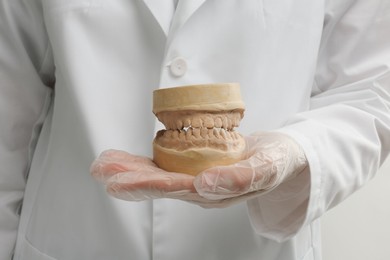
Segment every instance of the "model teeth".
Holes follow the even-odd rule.
[[[222,127],[222,119],[218,117],[215,119],[215,127],[220,128]]]
[[[200,118],[194,118],[191,123],[191,126],[194,128],[200,128],[202,126],[202,122]]]
[[[178,129],[182,129],[184,126],[184,122],[180,120],[177,120],[176,123],[176,128]]]
[[[238,127],[240,121],[242,117],[242,112],[238,111],[234,111],[217,113],[190,113],[183,111],[178,112],[163,112],[156,115],[168,130],[180,130],[184,128],[205,128],[209,129],[216,128],[223,128],[231,131],[234,127]]]
[[[167,147],[175,147],[179,150],[184,150],[195,145],[199,147],[214,147],[223,150],[227,150],[241,143],[236,141],[242,138],[240,134],[234,131],[229,131],[222,128],[217,129],[217,128],[210,129],[204,128],[187,128],[189,129],[177,130],[160,130],[157,135],[160,137],[155,140],[161,145]]]
[[[189,118],[185,118],[183,121],[183,127],[190,127],[191,125],[191,120]]]
[[[212,117],[210,116],[207,117],[206,116],[203,122],[204,127],[211,129],[211,128],[215,127],[215,123]]]
[[[214,128],[213,131],[213,136],[217,137],[215,138],[220,138],[220,135],[218,130]]]
[[[239,123],[243,116],[243,109],[240,110],[211,112],[209,111],[165,111],[156,114],[157,118],[164,124],[166,130],[160,130],[157,135],[155,142],[164,147],[175,147],[176,150],[181,151],[195,147],[200,148],[209,148],[227,151],[242,146],[242,137],[233,129],[239,126]]]
[[[193,128],[193,136],[195,136],[195,138],[200,138],[201,137],[200,134],[200,129],[199,128],[195,128],[194,130]]]

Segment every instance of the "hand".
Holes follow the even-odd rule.
[[[151,159],[129,154],[123,151],[111,150],[102,153],[91,165],[91,174],[97,179],[106,184],[107,190],[113,196],[124,200],[137,201],[149,199],[164,198],[180,199],[207,208],[222,208],[260,195],[272,190],[283,182],[296,176],[307,166],[307,160],[300,146],[291,138],[281,133],[269,132],[267,133],[259,133],[245,137],[247,149],[244,160],[229,166],[217,166],[204,171],[195,177],[190,175],[165,171],[157,167]]]

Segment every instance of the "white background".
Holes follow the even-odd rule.
[[[389,157],[376,177],[360,190],[355,193],[346,200],[327,213],[322,219],[322,228],[323,260],[367,260],[371,259],[378,260],[390,260],[390,159]]]

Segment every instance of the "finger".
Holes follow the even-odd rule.
[[[124,151],[111,149],[109,150],[103,151],[99,157],[98,156],[98,160],[106,162],[126,163],[133,162],[142,163],[148,165],[152,165],[154,166],[155,164],[150,158],[142,156],[134,155]]]
[[[194,181],[194,185],[198,193],[202,196],[208,199],[213,200],[217,200],[234,197],[242,194],[247,192],[251,184],[253,177],[252,169],[238,166],[240,165],[236,165],[232,166],[222,166],[211,168],[205,171],[197,176]]]
[[[241,161],[232,165],[214,167],[206,170],[197,176],[194,182],[194,185],[200,195],[211,200],[218,200],[242,195],[251,192],[264,189],[272,183],[273,177],[272,162],[266,158],[260,157],[255,154],[255,155],[246,160]]]
[[[119,173],[108,180],[107,187],[108,193],[115,197],[127,200],[140,200],[158,198],[179,197],[189,193],[196,193],[195,189],[193,185],[194,176],[176,173],[169,173],[161,170],[157,172],[153,169],[152,171],[132,172]]]
[[[91,175],[96,179],[104,183],[108,180],[107,179],[120,172],[131,171],[136,171],[146,166],[155,166],[155,165],[150,158],[132,155],[128,153],[123,151],[113,150],[109,150],[104,152],[91,164],[90,171]]]
[[[109,149],[102,152],[99,156],[101,158],[103,158],[107,160],[123,161],[130,161],[137,160],[144,157],[134,155],[122,150]]]

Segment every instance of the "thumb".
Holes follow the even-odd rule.
[[[200,195],[205,198],[212,200],[217,200],[239,196],[246,193],[250,191],[250,186],[251,188],[254,176],[253,169],[247,166],[243,160],[242,162],[238,163],[228,166],[219,166],[211,168],[206,170],[201,173],[195,178],[194,183],[195,188]]]

